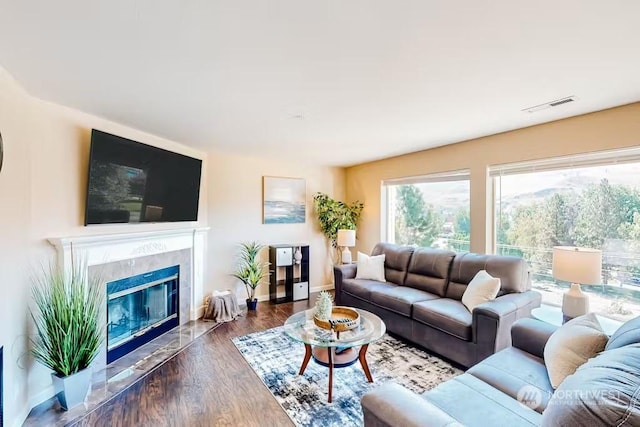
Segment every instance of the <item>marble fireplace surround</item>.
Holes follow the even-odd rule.
[[[204,267],[206,236],[208,228],[186,228],[169,230],[77,236],[47,239],[56,247],[58,254],[58,261],[65,271],[70,271],[72,267],[72,258],[86,262],[89,273],[98,272],[105,283],[114,280],[174,265],[180,265],[180,308],[179,323],[182,325],[202,317],[204,310],[203,290],[204,286]],[[97,357],[93,365],[94,372],[106,368],[106,345]]]

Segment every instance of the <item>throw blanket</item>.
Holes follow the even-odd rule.
[[[207,307],[205,311],[204,318],[206,320],[212,320],[218,323],[232,321],[241,315],[236,296],[228,291],[227,292],[219,293],[214,292],[208,299]]]

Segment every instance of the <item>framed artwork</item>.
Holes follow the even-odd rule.
[[[280,224],[305,223],[306,211],[306,183],[304,179],[300,178],[293,178],[273,177],[263,176],[263,224]]]

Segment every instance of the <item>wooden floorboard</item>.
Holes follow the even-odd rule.
[[[311,295],[310,300],[275,305],[265,302],[259,303],[258,309],[232,322],[223,324],[199,338],[181,352],[132,386],[86,416],[75,425],[84,426],[285,426],[294,425],[286,414],[237,350],[231,338],[283,325],[285,320],[293,313],[312,307],[316,295]]]

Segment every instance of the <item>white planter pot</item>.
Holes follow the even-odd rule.
[[[63,409],[68,410],[84,402],[89,392],[91,384],[91,368],[87,368],[66,377],[59,377],[55,374],[52,374],[53,384],[56,391],[59,402]]]

